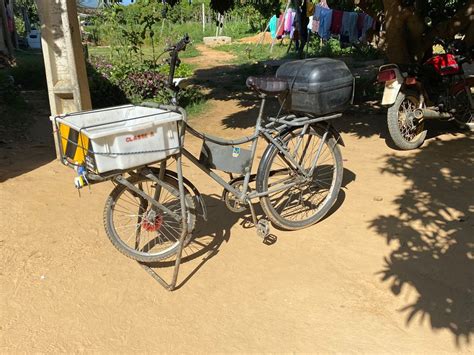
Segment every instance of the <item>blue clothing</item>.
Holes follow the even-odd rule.
[[[344,12],[342,20],[341,35],[341,37],[347,37],[350,43],[354,43],[358,42],[358,32],[357,25],[358,17],[358,13],[354,12]]]
[[[276,15],[274,15],[270,20],[269,24],[269,28],[271,33],[271,36],[274,40],[277,36],[277,29],[278,21]]]
[[[328,40],[330,37],[331,33],[330,29],[332,21],[332,14],[333,10],[324,8],[322,7],[318,7],[319,9],[319,28],[318,33],[320,37],[324,40]]]
[[[364,19],[364,21],[361,35],[360,39],[362,42],[366,42],[367,40],[367,31],[373,27],[374,22],[373,18],[368,15],[366,15]]]

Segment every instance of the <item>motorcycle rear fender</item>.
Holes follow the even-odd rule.
[[[389,64],[380,67],[379,71],[390,69],[394,70],[396,75],[396,79],[385,82],[385,87],[382,101],[382,105],[389,105],[389,106],[394,104],[404,82],[404,78],[398,66],[394,64]]]

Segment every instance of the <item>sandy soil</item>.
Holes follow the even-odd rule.
[[[271,36],[269,32],[264,33],[266,34],[260,33],[259,34],[252,36],[243,38],[238,40],[238,42],[243,43],[256,44],[260,44],[262,43],[267,44],[271,44],[272,40]]]
[[[218,51],[211,48],[203,44],[197,44],[196,47],[202,55],[199,56],[185,59],[186,63],[192,64],[201,69],[210,68],[229,62],[233,58],[232,54],[222,51]]]
[[[265,245],[252,229],[245,225],[246,215],[231,214],[219,199],[222,189],[187,162],[185,172],[205,196],[211,220],[197,225],[196,237],[204,248],[195,243],[187,252],[189,260],[183,265],[179,289],[172,293],[165,291],[136,263],[117,252],[107,239],[102,224],[103,204],[113,184],[104,183],[78,193],[73,186],[73,172],[55,161],[45,98],[38,97],[38,119],[29,142],[8,142],[0,146],[0,289],[0,352],[38,351],[261,352],[336,352],[407,353],[472,352],[474,325],[474,210],[472,190],[474,168],[473,137],[453,130],[450,125],[432,125],[431,136],[420,151],[398,152],[387,146],[384,115],[351,113],[336,122],[346,144],[343,153],[345,167],[344,188],[330,216],[311,228],[296,232],[271,231],[278,237],[274,245]],[[192,121],[194,127],[229,137],[236,137],[249,132],[256,112],[252,93],[239,96],[214,82],[216,94],[208,112]],[[205,71],[222,59],[211,57],[215,51],[208,50],[199,77],[212,81],[212,71]],[[193,153],[200,150],[200,141],[189,137],[186,144]],[[170,275],[169,267],[159,272]]]

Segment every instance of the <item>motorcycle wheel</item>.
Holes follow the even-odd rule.
[[[422,120],[417,122],[413,121],[410,122],[409,116],[413,114],[414,110],[420,107],[419,100],[416,93],[412,92],[400,92],[393,106],[388,109],[387,120],[389,133],[392,140],[396,147],[402,150],[410,150],[415,149],[421,146],[426,138],[427,132],[424,128],[424,123]]]
[[[467,91],[463,89],[455,94],[455,103],[456,113],[454,117],[455,122],[460,128],[467,129],[474,131],[474,117]],[[474,99],[474,87],[469,87],[471,97]]]

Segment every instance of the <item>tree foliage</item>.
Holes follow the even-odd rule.
[[[389,59],[399,62],[413,62],[421,60],[425,51],[430,47],[434,38],[439,37],[448,39],[459,33],[466,35],[467,44],[472,46],[474,39],[474,27],[472,19],[474,12],[474,4],[472,0],[328,0],[330,7],[346,11],[363,10],[384,23],[386,37],[383,43]],[[246,4],[250,5],[257,9],[264,18],[268,18],[285,4],[287,0],[211,0],[211,7],[221,13],[227,12],[237,5]],[[300,3],[303,0],[292,0]]]
[[[383,19],[386,34],[385,43],[387,54],[390,60],[402,63],[421,61],[426,51],[431,48],[434,38],[439,37],[449,40],[457,34],[464,34],[468,45],[474,45],[474,27],[472,19],[474,11],[474,2],[466,0],[379,0],[374,1],[360,0],[355,0],[354,5],[359,7],[368,13]]]

